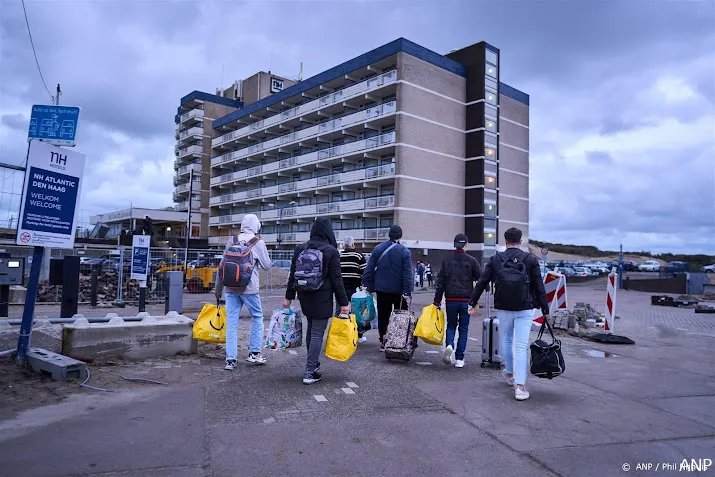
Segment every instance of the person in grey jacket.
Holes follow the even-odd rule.
[[[238,343],[238,327],[240,311],[245,304],[251,316],[251,329],[249,341],[249,354],[246,361],[259,365],[265,364],[267,360],[262,353],[264,329],[263,315],[259,291],[259,285],[258,266],[266,270],[271,268],[272,263],[265,242],[260,239],[251,249],[252,258],[256,266],[248,286],[244,288],[226,288],[226,370],[233,370],[237,365]],[[261,223],[255,214],[246,214],[241,222],[241,235],[229,237],[224,254],[234,245],[238,238],[238,243],[247,242],[256,237],[261,227]],[[216,288],[216,296],[217,300],[221,298],[224,288],[223,284],[219,278]]]

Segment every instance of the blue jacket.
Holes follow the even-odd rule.
[[[414,284],[411,255],[409,249],[400,244],[395,245],[380,261],[382,255],[394,242],[390,240],[380,244],[373,250],[363,276],[363,285],[367,287],[370,292],[379,292],[411,296]]]

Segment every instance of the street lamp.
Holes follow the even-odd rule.
[[[294,201],[290,201],[289,203],[279,208],[278,209],[278,220],[277,225],[278,229],[277,240],[277,245],[276,249],[280,249],[280,246],[282,242],[282,234],[281,230],[282,218],[283,210],[288,207],[295,205],[297,203]],[[271,203],[268,207],[276,208],[275,204]]]

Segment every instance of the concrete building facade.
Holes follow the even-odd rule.
[[[317,75],[281,89],[253,103],[240,105],[212,122],[208,210],[209,243],[220,247],[229,235],[238,233],[243,214],[256,213],[263,223],[262,236],[270,246],[290,247],[307,239],[315,216],[330,216],[338,239],[354,236],[360,249],[368,250],[385,239],[392,223],[403,226],[403,243],[412,249],[414,258],[436,261],[453,247],[453,236],[464,231],[470,238],[472,252],[480,258],[494,254],[507,227],[519,226],[528,242],[529,95],[500,82],[499,73],[501,60],[498,49],[484,42],[442,55],[404,39],[398,39]]]

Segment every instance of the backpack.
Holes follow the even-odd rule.
[[[296,292],[310,292],[319,290],[322,286],[324,282],[323,275],[323,252],[311,244],[301,251],[296,258],[293,287]]]
[[[497,253],[497,263],[495,277],[495,303],[500,303],[500,309],[511,311],[517,311],[529,309],[530,305],[530,287],[529,278],[526,265],[523,258],[509,258],[502,253]]]
[[[258,236],[254,237],[247,242],[242,240],[240,243],[237,235],[233,237],[233,243],[229,246],[224,255],[219,273],[224,286],[234,288],[245,288],[250,284],[252,276],[255,270],[255,261],[253,257],[252,250],[253,246],[260,240]]]

